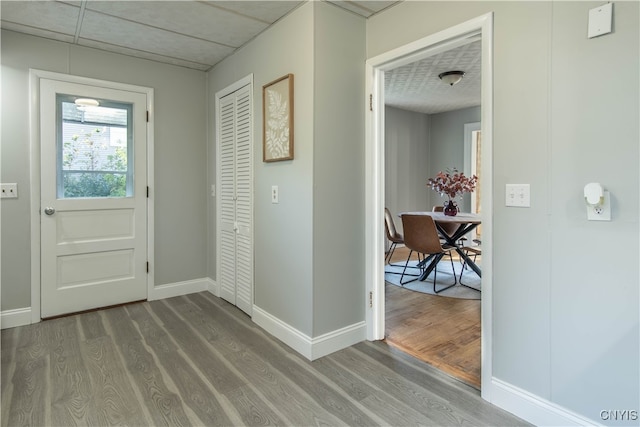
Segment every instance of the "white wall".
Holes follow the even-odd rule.
[[[206,201],[203,195],[207,193],[206,176],[205,73],[68,44],[2,30],[2,91],[2,163],[1,182],[17,182],[19,187],[19,199],[1,202],[2,216],[2,311],[29,307],[31,303],[30,250],[30,212],[29,117],[29,68],[46,70],[155,88],[155,184],[153,189],[155,204],[155,284],[160,285],[206,277]]]
[[[640,391],[638,243],[639,144],[639,2],[614,2],[614,33],[594,39],[586,39],[588,11],[602,2],[404,2],[367,20],[367,57],[374,56],[488,12],[494,12],[494,105],[493,178],[494,182],[493,289],[493,377],[526,392],[519,397],[534,396],[552,404],[550,408],[575,414],[598,423],[621,425],[638,423],[600,420],[601,409],[639,409]],[[582,193],[584,184],[600,180],[613,194],[613,214],[612,222],[587,222]],[[505,183],[531,183],[531,207],[527,209],[504,207]]]

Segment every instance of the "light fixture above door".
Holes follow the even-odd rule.
[[[79,98],[74,101],[74,103],[79,107],[96,107],[100,105],[98,100],[87,98]]]

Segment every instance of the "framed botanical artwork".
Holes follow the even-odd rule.
[[[286,160],[290,160],[294,158],[294,142],[293,91],[294,87],[293,84],[294,78],[293,74],[288,74],[263,86],[263,162],[272,162]]]

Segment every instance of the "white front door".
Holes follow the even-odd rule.
[[[147,106],[147,94],[49,79],[40,79],[41,235],[41,318],[118,304],[147,298]]]

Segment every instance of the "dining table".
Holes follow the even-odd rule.
[[[419,215],[427,215],[432,217],[438,231],[444,240],[446,245],[452,247],[473,271],[481,277],[481,269],[458,243],[461,238],[469,233],[481,224],[481,215],[473,213],[461,212],[454,216],[446,215],[442,212],[422,211],[416,211],[414,212],[403,212],[398,215],[401,216],[404,214]],[[434,269],[436,263],[431,262],[425,269],[418,280],[425,280]],[[445,224],[454,224],[458,226],[453,234],[448,234],[443,226]],[[429,257],[422,262],[425,263],[429,262]]]

